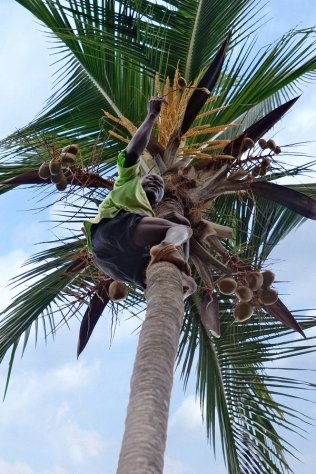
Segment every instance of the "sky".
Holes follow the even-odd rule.
[[[110,314],[105,314],[99,322],[87,347],[78,361],[75,354],[80,321],[73,320],[69,331],[65,326],[59,330],[55,339],[50,337],[46,343],[41,332],[36,346],[33,338],[21,360],[17,358],[6,400],[0,406],[0,474],[83,474],[87,472],[114,474],[119,453],[129,392],[129,381],[136,349],[139,320],[122,313],[113,343],[110,336]],[[52,92],[54,61],[42,28],[31,15],[13,0],[0,0],[0,57],[2,68],[0,79],[0,138],[5,136],[28,122],[39,112]],[[176,371],[171,406],[164,474],[227,474],[219,451],[216,460],[207,442],[198,404],[195,400],[195,387],[191,380],[185,393],[178,373]],[[39,249],[32,244],[47,239],[52,235],[47,222],[52,216],[49,209],[39,215],[36,211],[26,211],[37,206],[26,191],[18,191],[0,197],[0,310],[8,304],[13,294],[7,287],[8,280],[18,273],[24,261]],[[280,287],[285,302],[291,309],[316,307],[315,285],[316,281],[314,234],[316,223],[308,221],[277,247],[271,258],[275,271],[284,282]],[[263,10],[271,19],[260,32],[262,42],[269,42],[295,26],[303,27],[316,25],[316,5],[310,0],[271,0]],[[316,86],[309,85],[295,108],[281,123],[276,135],[279,144],[315,140]],[[301,450],[303,464],[294,462],[292,466],[295,474],[307,474],[315,470],[316,455],[314,447],[315,429],[311,428],[307,440],[294,439],[295,445]],[[315,367],[316,354],[295,361],[298,367]],[[0,366],[0,393],[4,388],[8,359]],[[316,143],[309,143],[299,149],[316,157]],[[316,416],[316,410],[312,405],[306,405],[307,415]]]

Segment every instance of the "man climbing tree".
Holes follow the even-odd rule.
[[[179,214],[175,213],[171,217],[173,221],[154,217],[154,212],[151,206],[160,202],[164,194],[164,183],[161,175],[150,173],[141,178],[139,160],[149,141],[153,127],[161,111],[162,104],[168,104],[163,97],[156,97],[148,102],[148,115],[133,137],[125,150],[118,155],[118,177],[113,190],[100,205],[98,216],[84,223],[88,246],[98,267],[108,275],[115,280],[132,282],[146,288],[146,269],[148,265],[163,260],[169,261],[178,266],[182,273],[182,278],[185,298],[196,290],[196,284],[190,276],[190,270],[187,261],[189,253],[188,248],[188,241],[192,234],[189,221]],[[184,259],[176,248],[184,245]],[[117,297],[113,296],[113,300],[122,298],[122,291]]]

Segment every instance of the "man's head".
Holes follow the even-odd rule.
[[[142,186],[151,205],[153,205],[161,201],[163,197],[164,193],[164,182],[161,176],[157,174],[151,173],[144,176],[141,180]]]

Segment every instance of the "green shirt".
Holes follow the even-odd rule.
[[[86,231],[88,250],[92,252],[91,233],[91,228],[93,224],[97,224],[104,218],[114,218],[121,210],[125,210],[129,212],[146,216],[154,217],[154,212],[148,200],[145,192],[141,184],[140,168],[140,164],[138,161],[135,165],[128,167],[124,167],[125,161],[125,153],[124,151],[119,154],[117,167],[118,169],[118,178],[114,184],[113,190],[108,195],[99,206],[99,211],[96,217],[83,223]]]

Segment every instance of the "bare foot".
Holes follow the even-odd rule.
[[[152,264],[161,261],[167,261],[177,266],[181,271],[190,276],[190,268],[188,264],[181,256],[179,252],[176,247],[172,244],[162,243],[151,247],[150,251],[151,259],[150,264]]]

